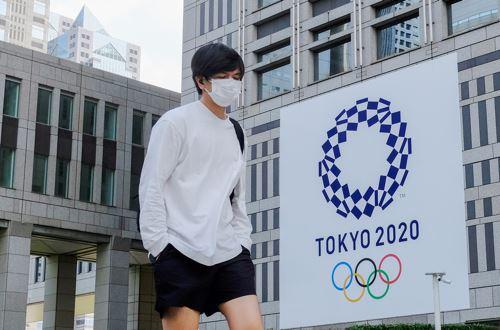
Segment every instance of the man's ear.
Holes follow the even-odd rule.
[[[205,78],[201,76],[197,76],[195,79],[197,84],[199,88],[203,90],[204,86],[202,86],[205,82]]]

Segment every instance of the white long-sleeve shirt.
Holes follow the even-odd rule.
[[[140,229],[144,247],[155,257],[170,243],[187,257],[202,264],[210,266],[233,258],[242,251],[241,244],[249,250],[252,243],[250,236],[252,228],[246,212],[245,195],[245,157],[242,153],[233,125],[229,119],[220,119],[214,114],[199,100],[166,112],[153,127],[141,174],[139,188],[140,216]],[[235,194],[231,205],[229,197],[234,188]],[[245,137],[245,152],[247,142]]]

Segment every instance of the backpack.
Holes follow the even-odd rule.
[[[244,135],[243,130],[239,123],[234,119],[230,117],[229,118],[232,123],[234,127],[235,131],[240,147],[241,152],[244,153]],[[139,233],[140,231],[140,224],[139,220],[140,214],[140,206],[138,206],[136,219],[137,229]],[[231,204],[232,204],[234,196],[234,189],[229,197]],[[138,193],[132,198],[135,200],[139,198],[139,194]]]

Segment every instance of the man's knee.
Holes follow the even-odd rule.
[[[163,330],[171,330],[184,329],[188,330],[192,329],[194,330],[198,329],[199,317],[199,312],[189,308],[185,307],[167,307],[164,312],[162,320],[162,324]]]

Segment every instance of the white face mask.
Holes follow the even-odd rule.
[[[226,107],[232,104],[241,92],[241,81],[230,78],[226,78],[222,79],[211,79],[212,89],[210,93],[206,88],[205,90],[210,96],[215,103],[222,107]]]

